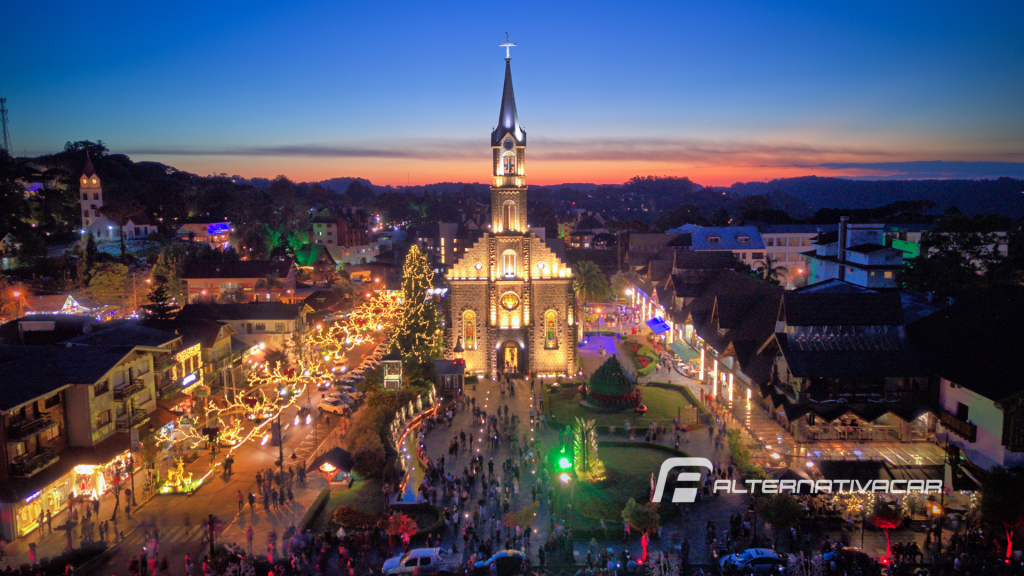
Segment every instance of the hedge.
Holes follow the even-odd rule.
[[[305,530],[311,528],[326,505],[330,497],[330,488],[325,488],[320,493],[307,510],[297,525],[300,533]]]
[[[426,503],[393,503],[392,509],[410,516],[421,514],[428,514],[434,516],[434,521],[426,526],[419,526],[415,537],[423,537],[429,534],[440,534],[444,532],[446,528],[445,519],[443,509]]]

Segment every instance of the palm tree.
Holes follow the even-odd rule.
[[[773,285],[780,286],[790,271],[786,266],[777,265],[782,261],[766,256],[763,261],[758,261],[755,265],[755,270],[759,278]]]
[[[589,302],[602,301],[608,297],[611,292],[607,277],[593,261],[588,260],[579,262],[573,266],[574,281],[573,288],[578,298],[585,304]]]

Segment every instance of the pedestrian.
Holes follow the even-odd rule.
[[[237,501],[239,513],[242,513],[244,506],[245,499],[239,488],[237,492]]]
[[[52,514],[50,510],[47,510],[45,519],[48,530],[48,531],[51,535],[53,531],[52,528]]]
[[[248,500],[250,507],[251,513],[255,514],[254,513],[254,507],[255,501],[256,499],[255,494],[250,492],[248,496]]]

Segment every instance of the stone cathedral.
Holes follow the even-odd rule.
[[[530,231],[527,222],[526,133],[519,125],[513,91],[510,58],[506,55],[505,79],[498,126],[491,134],[492,159],[491,228],[455,262],[447,277],[449,305],[447,309],[446,358],[464,358],[467,373],[483,374],[510,373],[525,375],[553,375],[574,374],[577,369],[577,315],[572,284],[572,271],[558,255],[561,251]]]

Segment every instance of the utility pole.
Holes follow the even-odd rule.
[[[2,141],[0,144],[4,150],[5,150],[13,157],[14,154],[9,134],[8,119],[8,112],[6,108],[6,98],[0,96],[0,124],[2,124]]]

